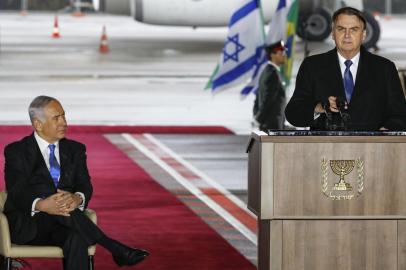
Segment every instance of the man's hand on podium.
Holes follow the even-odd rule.
[[[331,96],[329,97],[328,98],[328,102],[329,108],[331,112],[336,112],[336,113],[340,112],[340,109],[337,103],[338,103],[337,97]],[[324,113],[325,113],[325,110],[322,103],[320,101],[316,106],[314,110],[314,112],[319,114]],[[344,108],[346,110],[348,109],[348,105],[345,101]]]

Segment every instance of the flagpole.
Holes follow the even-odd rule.
[[[295,45],[295,38],[298,18],[299,8],[299,0],[294,0],[290,5],[289,10],[287,16],[287,21],[286,38],[287,46],[289,47],[288,58],[287,62],[285,64],[282,68],[283,75],[287,86],[289,86],[292,73],[293,63],[294,63]]]
[[[217,65],[209,79],[209,80],[206,85],[204,89],[204,90],[211,89],[212,87],[212,85],[213,79],[217,73],[219,69],[219,64],[217,64]]]
[[[264,27],[265,25],[265,19],[263,11],[262,2],[261,0],[258,0],[258,3],[260,14],[261,19],[262,23],[262,32],[264,41],[265,41],[266,35]]]

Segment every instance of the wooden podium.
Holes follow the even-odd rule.
[[[262,132],[256,132],[252,134],[247,150],[249,154],[248,183],[248,207],[258,218],[258,269],[264,270],[406,270],[406,132],[385,132],[375,133],[355,132],[351,133],[341,132],[330,133],[303,131],[282,131],[269,134]]]

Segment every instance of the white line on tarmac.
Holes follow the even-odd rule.
[[[203,202],[214,211],[218,214],[232,226],[236,229],[255,245],[257,245],[257,238],[255,234],[248,228],[237,219],[234,217],[222,207],[211,199],[194,185],[166,163],[131,135],[127,133],[123,133],[122,136],[124,138],[131,144],[163,169],[190,192]],[[173,158],[180,161],[174,157]],[[190,164],[188,168],[191,166]]]
[[[231,193],[221,185],[199,170],[181,157],[161,142],[152,135],[147,133],[143,135],[158,146],[175,159],[184,166],[202,179],[206,181],[208,185],[213,187],[219,191],[225,196],[227,197],[243,210],[255,219],[257,218],[253,213],[248,210],[244,202],[240,199]]]

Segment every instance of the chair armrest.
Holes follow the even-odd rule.
[[[0,212],[0,254],[4,256],[8,256],[11,251],[11,243],[9,227],[8,221],[6,217],[3,212]],[[95,211],[91,209],[86,209],[84,212],[89,218],[93,223],[97,224],[97,216]]]
[[[93,223],[97,224],[97,216],[95,211],[91,209],[87,208],[88,209],[85,209],[84,213],[86,214]]]
[[[0,212],[0,254],[4,256],[8,256],[9,253],[11,248],[11,244],[9,226],[8,221],[6,217],[3,213],[4,212]]]

